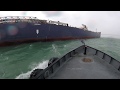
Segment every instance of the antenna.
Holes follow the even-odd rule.
[[[85,44],[84,40],[81,40],[81,41],[84,45],[84,55],[86,55],[87,46]]]

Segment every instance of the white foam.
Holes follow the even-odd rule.
[[[59,54],[60,55],[61,55],[57,50],[54,44],[52,44],[52,45],[54,52]]]
[[[65,44],[64,47],[67,47]]]
[[[4,58],[7,60],[10,58],[8,57]]]
[[[48,65],[48,61],[50,60],[46,60],[46,61],[41,62],[30,71],[29,71],[26,73],[22,73],[15,78],[16,79],[29,79],[31,72],[36,69],[45,69]]]
[[[55,52],[56,54],[57,51],[54,44],[52,44],[53,49]]]

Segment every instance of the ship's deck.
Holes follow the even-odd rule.
[[[67,53],[67,54],[60,58],[55,61],[45,69],[37,74],[36,76],[31,77],[31,79],[120,79],[120,61],[117,60],[103,52],[88,46],[85,46],[83,45]]]
[[[120,79],[120,72],[104,60],[94,55],[86,56],[77,55],[75,56],[70,58],[70,60],[69,60],[54,74],[49,78],[53,79]],[[86,60],[83,58],[89,58],[88,60],[86,59]]]

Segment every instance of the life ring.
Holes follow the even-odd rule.
[[[54,57],[50,59],[48,63],[48,67],[50,65],[58,59],[60,58]]]
[[[35,78],[36,76],[37,75],[44,69],[35,69],[30,75],[30,79],[34,79],[32,78],[37,79]]]

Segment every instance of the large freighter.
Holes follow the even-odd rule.
[[[84,28],[71,27],[71,26],[66,23],[62,23],[58,21],[44,20],[37,19],[36,17],[32,17],[20,16],[12,16],[8,17],[0,17],[0,46],[3,46],[17,44],[25,42],[29,42],[42,41],[47,41],[64,40],[81,39],[99,38],[100,38],[101,34],[100,32],[95,32],[89,31],[85,25],[84,24]]]

